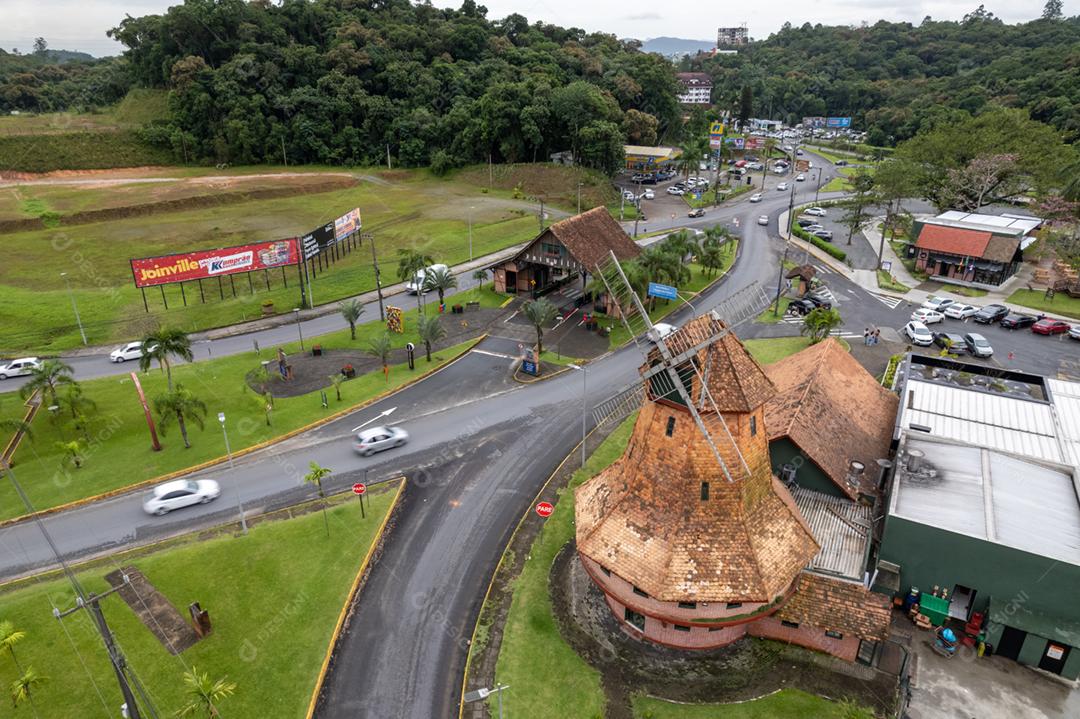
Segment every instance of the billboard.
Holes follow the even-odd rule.
[[[325,225],[320,227],[305,235],[301,239],[305,260],[310,259],[329,247],[336,242],[335,233],[335,226],[336,222],[330,222]]]
[[[758,137],[746,137],[744,144],[744,148],[749,150],[750,149],[758,149],[764,147],[764,138]]]
[[[826,117],[802,117],[802,123],[805,128],[820,128],[825,127],[826,121]]]
[[[726,144],[732,146],[736,149],[740,150],[744,149],[744,145],[745,141],[743,137],[727,137],[725,140]]]
[[[136,259],[130,261],[136,287],[146,287],[248,272],[294,264],[299,262],[297,238],[288,239],[170,255]]]
[[[335,241],[339,242],[349,235],[359,230],[362,226],[360,213],[358,209],[353,209],[335,220],[334,225],[334,237]]]
[[[849,128],[851,125],[851,117],[830,117],[826,119],[826,126],[832,128]]]

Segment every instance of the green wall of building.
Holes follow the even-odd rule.
[[[795,464],[798,468],[797,473],[797,482],[802,487],[836,497],[847,498],[844,494],[821,469],[804,455],[795,443],[786,437],[769,442],[770,459],[778,477],[780,476],[780,468],[787,463]]]

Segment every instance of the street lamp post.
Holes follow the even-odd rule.
[[[59,273],[64,280],[72,305],[75,317],[84,346],[88,345],[87,339],[77,306],[76,300],[70,285],[66,271]]]
[[[581,189],[584,183],[581,182],[577,182],[577,214],[581,214]]]
[[[499,719],[503,719],[503,712],[501,695],[503,691],[509,689],[508,685],[497,684],[496,686],[490,689],[484,688],[468,692],[463,697],[465,703],[470,703],[486,699],[490,694],[495,693],[498,695],[498,713]]]
[[[821,181],[823,168],[819,166],[817,169],[817,173],[815,195],[815,205],[817,205],[821,186]]]
[[[293,308],[294,315],[299,336],[300,345],[302,352],[304,349],[304,341],[303,337],[301,324],[300,319],[300,312],[299,308]]]
[[[582,396],[582,429],[581,452],[581,466],[583,470],[586,462],[586,439],[587,435],[586,428],[587,398],[587,369],[584,365],[570,364],[568,366],[575,370],[581,371],[583,379]]]
[[[223,435],[229,464],[230,474],[234,472],[234,466],[226,426],[226,417],[224,412],[218,412],[218,419],[223,431]],[[240,495],[240,487],[237,481],[236,488],[237,506],[241,522],[243,534],[247,535],[247,529],[246,518]]]
[[[469,255],[470,263],[473,259],[473,246],[472,223],[472,213],[475,208],[471,205],[469,209],[468,222]]]

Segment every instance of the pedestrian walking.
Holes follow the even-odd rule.
[[[873,339],[872,344],[877,345],[880,340],[880,329],[875,327],[873,334]]]
[[[864,346],[868,346],[870,343],[870,332],[869,328],[864,328]]]

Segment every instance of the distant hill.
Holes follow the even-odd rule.
[[[94,56],[84,52],[64,50],[55,50],[50,49],[45,52],[49,59],[61,63],[73,61],[84,61],[95,60]]]
[[[715,41],[697,40],[669,37],[659,37],[647,40],[641,46],[642,52],[652,52],[667,56],[678,54],[695,54],[700,51],[708,51],[715,47]]]

